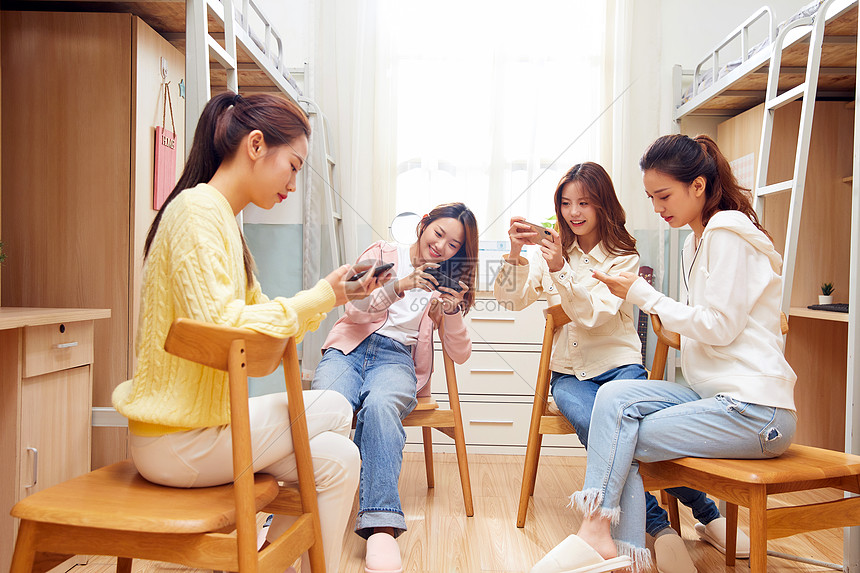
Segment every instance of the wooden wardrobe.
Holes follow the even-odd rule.
[[[94,324],[93,408],[111,407],[111,393],[118,384],[132,376],[144,237],[155,214],[152,205],[154,127],[162,124],[164,93],[161,73],[162,57],[166,62],[177,137],[177,178],[184,161],[184,99],[180,98],[179,82],[184,78],[185,56],[138,18],[128,13],[3,12],[0,19],[2,67],[2,239],[7,256],[2,275],[2,306],[111,308],[111,318]],[[92,434],[92,467],[98,467],[127,457],[126,427],[96,422]],[[172,128],[168,110],[165,126]]]

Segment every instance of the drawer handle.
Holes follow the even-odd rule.
[[[38,450],[33,447],[27,447],[27,451],[33,451],[33,465],[32,472],[33,480],[31,484],[23,486],[26,488],[31,488],[35,486],[37,482],[38,476]]]
[[[516,318],[510,317],[512,318],[496,317],[481,317],[477,316],[470,319],[474,322],[476,321],[499,322],[514,322]]]
[[[54,345],[54,348],[58,349],[62,349],[75,347],[79,344],[76,340],[72,342],[62,343]]]
[[[511,420],[482,420],[470,420],[470,424],[480,424],[501,425],[513,425],[515,421]]]
[[[514,374],[514,370],[506,369],[470,369],[470,373],[477,374]]]

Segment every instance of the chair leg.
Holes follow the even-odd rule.
[[[132,558],[117,557],[116,573],[131,573],[132,567]]]
[[[21,520],[10,567],[10,573],[31,573],[35,558],[36,523],[28,520]]]
[[[679,511],[678,502],[677,498],[667,493],[668,513],[669,513],[670,523],[671,527],[681,536],[681,533]]]
[[[726,523],[726,566],[734,566],[736,554],[738,506],[727,502],[725,511]]]
[[[317,537],[314,542],[308,550],[308,556],[310,564],[311,573],[323,572],[324,573],[326,569],[324,551],[321,537]]]
[[[424,452],[426,475],[428,488],[434,488],[435,486],[432,444],[432,427],[422,427],[423,446]]]
[[[537,440],[537,446],[533,461],[532,475],[533,475],[530,488],[529,495],[533,497],[536,484],[536,476],[539,464],[541,454],[542,440],[543,435],[538,433]]]
[[[751,490],[750,495],[750,539],[751,543],[750,556],[750,573],[766,573],[767,563],[767,556],[766,505],[767,497],[763,487],[758,487]]]
[[[536,479],[536,475],[539,458],[542,437],[537,426],[533,421],[529,433],[523,473],[517,519],[517,527],[521,528],[524,527],[528,509],[529,498],[533,495]]]
[[[473,517],[474,513],[470,479],[465,442],[465,437],[461,426],[455,426],[454,432],[455,434],[455,449],[463,494],[466,517]]]

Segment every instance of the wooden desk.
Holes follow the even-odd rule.
[[[93,321],[99,319],[110,318],[110,309],[60,309],[0,307],[0,458],[3,462],[0,466],[0,572],[9,570],[18,523],[9,515],[10,508],[21,498],[90,470],[93,339]]]

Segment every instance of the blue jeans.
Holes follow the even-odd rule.
[[[689,387],[665,381],[618,380],[603,385],[597,393],[592,416],[585,482],[583,490],[574,494],[573,501],[586,515],[598,515],[611,519],[613,536],[620,552],[631,555],[639,565],[651,559],[645,547],[644,523],[646,512],[642,480],[638,470],[639,462],[652,462],[685,457],[759,459],[777,457],[787,449],[795,432],[796,414],[790,410],[745,403],[723,395],[703,399]]]
[[[346,355],[334,348],[327,349],[316,370],[310,388],[335,390],[345,396],[357,413],[354,441],[358,447],[362,459],[359,487],[359,509],[355,530],[361,537],[368,538],[376,527],[390,527],[395,529],[395,537],[407,529],[399,495],[398,486],[406,435],[401,422],[417,405],[416,395],[417,381],[410,348],[390,338],[374,333],[359,344],[353,351]]]
[[[591,379],[579,380],[573,375],[552,372],[551,383],[552,395],[561,412],[573,426],[581,443],[587,448],[589,426],[596,395],[600,387],[609,381],[618,379],[629,380],[646,380],[647,372],[641,364],[632,364],[611,369]],[[666,490],[685,505],[691,508],[693,515],[699,522],[706,524],[720,517],[719,509],[704,493],[690,488],[680,487]],[[645,495],[646,509],[645,531],[653,536],[670,526],[668,515],[653,495],[646,491]]]

